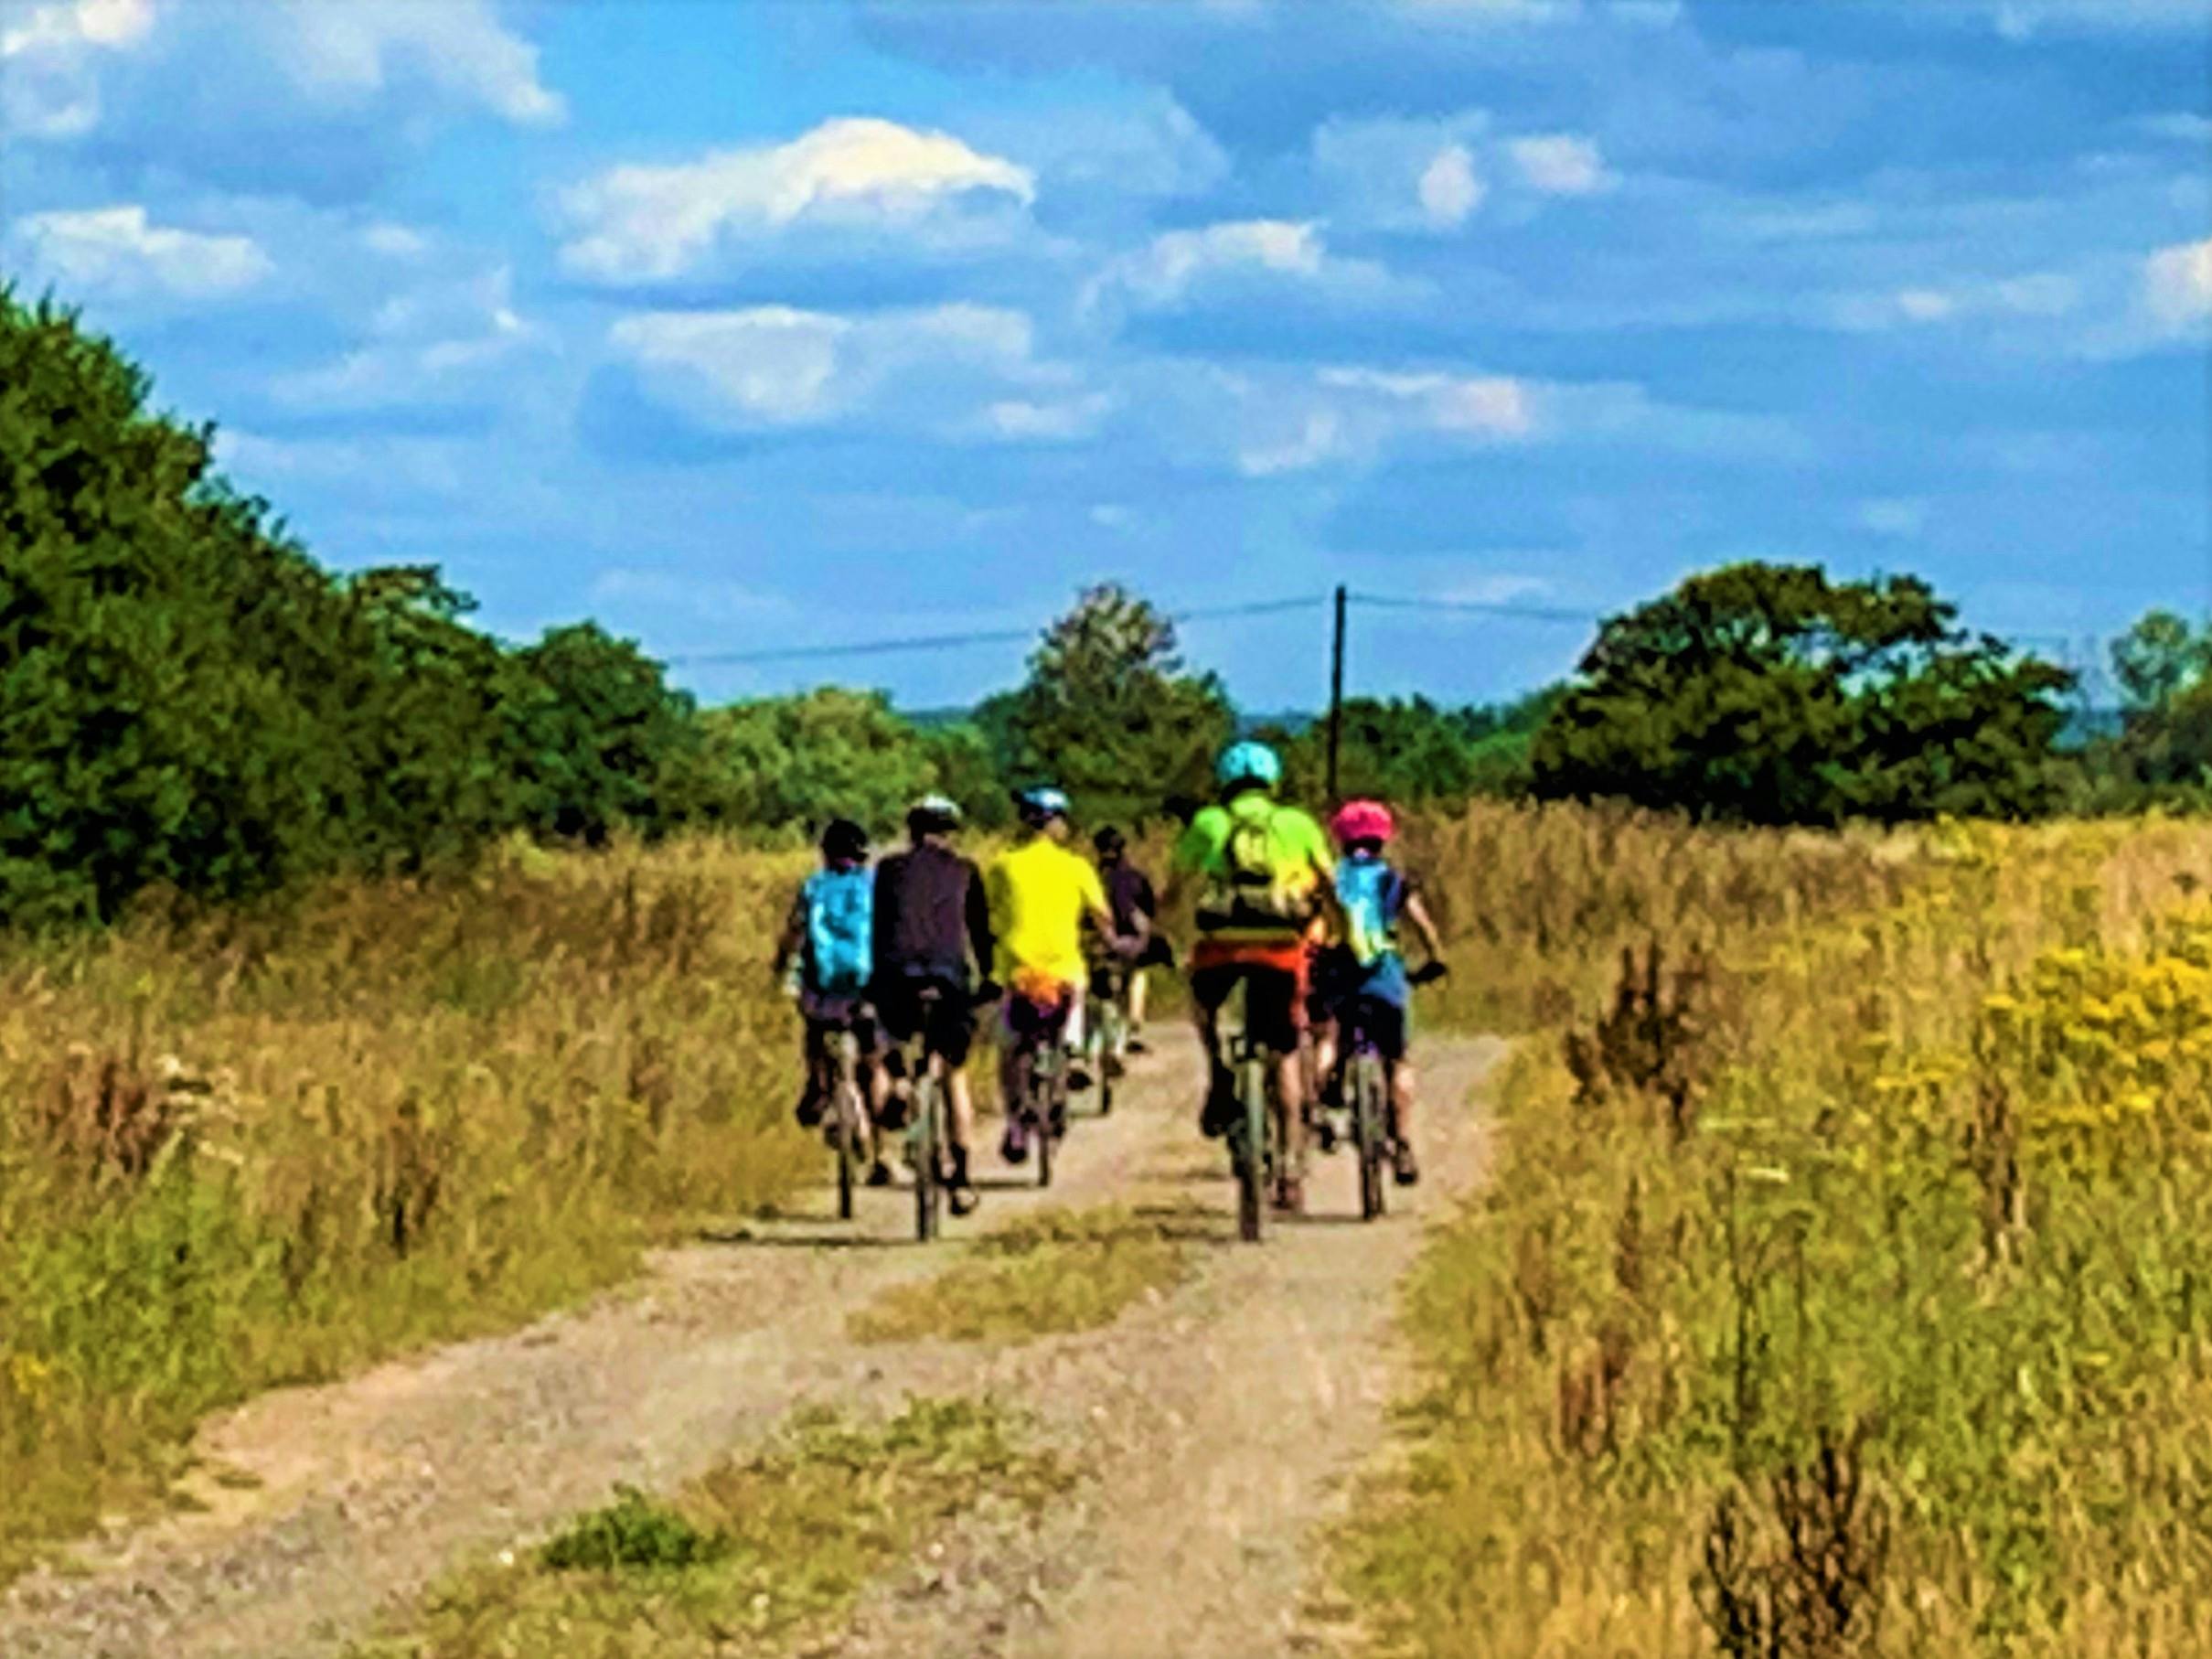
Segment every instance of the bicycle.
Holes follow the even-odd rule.
[[[1238,1190],[1239,1237],[1246,1243],[1262,1241],[1271,1182],[1282,1157],[1275,1130],[1276,1055],[1252,1037],[1245,1013],[1249,979],[1236,989],[1239,1024],[1223,1038],[1233,1070],[1239,1109],[1225,1136]]]
[[[933,983],[917,990],[917,1034],[893,1047],[911,1091],[910,1114],[905,1131],[905,1157],[914,1172],[917,1242],[927,1243],[940,1235],[946,1187],[943,1160],[949,1140],[946,1129],[946,1077],[944,1058],[927,1040],[934,1011],[947,992]]]
[[[1062,1020],[1037,1019],[1024,1022],[1015,1039],[1014,1070],[1018,1082],[1015,1097],[1004,1103],[1010,1115],[1017,1114],[1035,1143],[1040,1188],[1051,1186],[1055,1143],[1065,1132],[1070,1087]]]
[[[1085,1046],[1094,1059],[1098,1116],[1106,1116],[1112,1111],[1114,1088],[1125,1066],[1128,1033],[1127,1003],[1129,968],[1119,957],[1103,958],[1094,966],[1086,1012],[1089,1020]]]
[[[1387,1185],[1384,1168],[1395,1149],[1394,1093],[1388,1069],[1380,1050],[1360,1017],[1362,1001],[1353,998],[1343,1015],[1337,1067],[1338,1096],[1344,1103],[1352,1120],[1352,1140],[1358,1161],[1362,1220],[1375,1220],[1385,1213]],[[1428,985],[1446,975],[1445,964],[1432,961],[1408,975],[1410,985]]]
[[[1346,1015],[1342,1034],[1342,1056],[1339,1064],[1339,1097],[1346,1103],[1352,1121],[1352,1142],[1358,1162],[1362,1218],[1369,1221],[1381,1217],[1386,1207],[1384,1165],[1391,1148],[1389,1081],[1380,1052],[1355,1009]]]

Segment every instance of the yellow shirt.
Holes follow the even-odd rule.
[[[996,943],[994,975],[1010,986],[1016,972],[1026,969],[1072,986],[1082,983],[1085,971],[1080,928],[1086,913],[1107,907],[1097,870],[1086,860],[1047,838],[1040,837],[996,859],[986,874],[986,891]]]

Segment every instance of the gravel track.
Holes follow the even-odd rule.
[[[1079,1118],[1049,1195],[1015,1176],[986,1177],[986,1204],[955,1236],[1048,1202],[1150,1204],[1200,1236],[1201,1268],[1181,1290],[1134,1309],[1108,1330],[1004,1347],[930,1343],[854,1347],[844,1317],[888,1286],[933,1274],[948,1256],[906,1244],[911,1199],[867,1193],[856,1224],[836,1224],[822,1193],[816,1213],[656,1256],[642,1284],[508,1336],[458,1344],[337,1385],[269,1394],[206,1426],[193,1496],[205,1506],[79,1549],[71,1570],[34,1573],[0,1600],[0,1652],[15,1659],[134,1659],[328,1654],[458,1560],[525,1541],[604,1498],[614,1482],[668,1487],[763,1437],[796,1407],[817,1403],[890,1410],[909,1394],[990,1394],[1036,1414],[1047,1437],[1083,1458],[1086,1480],[1041,1523],[986,1507],[864,1603],[850,1628],[817,1652],[868,1658],[1277,1654],[1334,1649],[1346,1627],[1308,1577],[1312,1530],[1340,1510],[1345,1478],[1384,1443],[1386,1404],[1403,1379],[1391,1290],[1418,1251],[1425,1223],[1480,1176],[1484,1152],[1475,1095],[1503,1045],[1487,1039],[1425,1043],[1425,1182],[1380,1225],[1360,1226],[1350,1158],[1317,1161],[1308,1219],[1277,1226],[1259,1249],[1236,1246],[1223,1155],[1191,1126],[1199,1062],[1193,1041],[1160,1031],[1162,1052],[1139,1063],[1108,1118]]]

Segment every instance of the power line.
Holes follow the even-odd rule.
[[[662,659],[670,667],[738,666],[956,650],[1036,641],[1043,636],[1044,628],[1031,626],[891,637],[849,642],[753,648],[729,651],[689,653]],[[1595,627],[1605,621],[1608,613],[1589,609],[1498,601],[1416,597],[1354,591],[1345,594],[1349,605],[1373,609],[1477,615],[1500,619]],[[1226,620],[1322,609],[1333,603],[1330,594],[1309,594],[1189,607],[1163,614],[1175,624]],[[2058,643],[2062,654],[2071,658],[2071,638],[2041,631],[1991,629],[2019,647],[2033,648]]]
[[[1031,641],[1042,636],[1042,628],[1028,627],[891,637],[850,643],[762,648],[733,651],[688,654],[664,659],[669,667],[729,666],[808,659],[923,652]],[[1327,603],[1326,595],[1312,595],[1194,607],[1165,614],[1174,623],[1248,617],[1320,607]]]
[[[1417,610],[1427,612],[1455,612],[1537,621],[1594,625],[1604,620],[1604,613],[1563,607],[1518,605],[1502,601],[1491,602],[1471,600],[1424,599],[1353,592],[1347,595],[1350,604],[1375,608]]]

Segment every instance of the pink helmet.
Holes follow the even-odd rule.
[[[1330,829],[1341,845],[1367,840],[1387,842],[1395,833],[1395,819],[1389,808],[1380,801],[1360,798],[1345,802],[1331,818]]]

